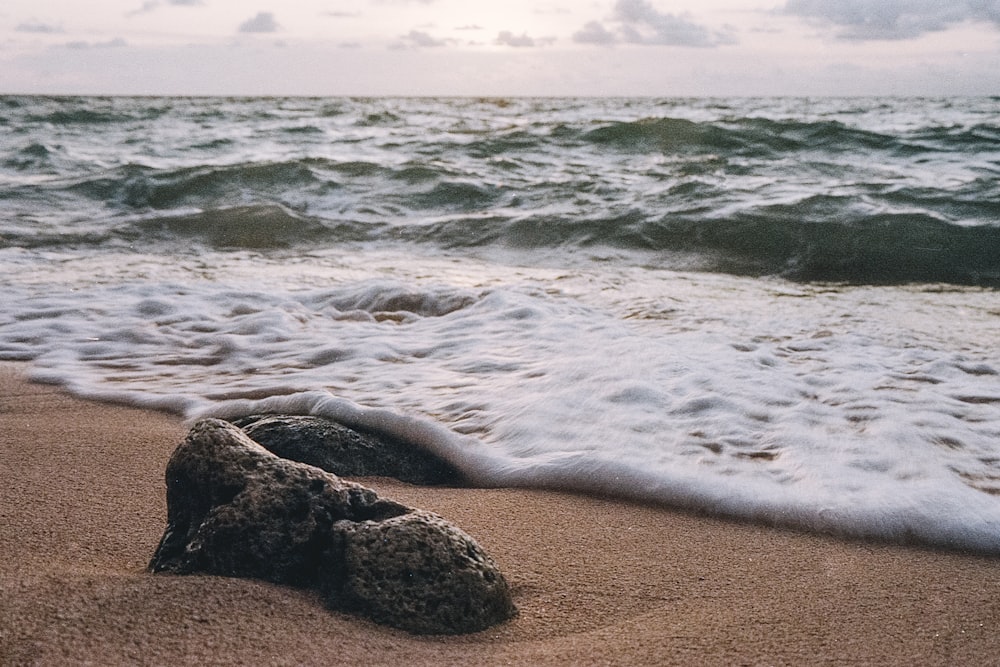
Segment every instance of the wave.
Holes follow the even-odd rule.
[[[29,108],[34,110],[25,117],[25,122],[47,124],[58,126],[117,125],[141,121],[156,120],[170,111],[171,105],[167,99],[152,101],[142,105],[131,105],[123,104],[123,100],[116,98],[70,97],[47,97],[25,98],[6,98],[6,106],[11,109]],[[43,108],[38,111],[33,111],[39,107]]]
[[[469,307],[480,298],[471,292],[449,287],[427,287],[419,289],[396,283],[361,284],[320,294],[308,302],[314,308],[333,308],[344,313],[364,312],[372,315],[379,321],[403,321],[413,316],[420,318],[441,317]]]
[[[136,222],[119,230],[118,237],[130,242],[146,241],[152,239],[198,239],[215,248],[269,249],[284,248],[307,243],[323,236],[329,230],[319,221],[296,213],[279,205],[257,205],[216,209],[195,214],[152,218]]]
[[[130,164],[71,183],[66,189],[81,196],[125,209],[168,209],[189,206],[201,207],[236,203],[248,195],[256,199],[272,197],[276,199],[292,190],[325,185],[336,186],[317,177],[310,160],[286,162],[242,163],[230,165],[210,165],[161,170],[137,164]]]
[[[255,400],[243,398],[221,401],[210,408],[189,412],[190,421],[208,417],[234,419],[253,414],[297,414],[322,416],[355,428],[396,438],[437,456],[457,467],[471,484],[487,487],[516,487],[557,489],[611,496],[681,508],[714,515],[820,533],[906,544],[919,544],[991,555],[1000,554],[1000,537],[996,532],[995,507],[988,494],[968,494],[961,500],[938,492],[928,483],[913,496],[908,488],[902,497],[880,498],[881,503],[846,503],[844,498],[860,491],[855,488],[835,499],[795,498],[785,489],[778,493],[753,479],[741,478],[738,483],[713,485],[681,468],[657,469],[616,458],[601,459],[576,450],[520,459],[427,419],[382,408],[364,406],[323,391],[307,391]],[[962,521],[952,520],[958,512],[964,516]]]
[[[453,169],[420,162],[412,162],[397,166],[385,166],[371,161],[355,160],[339,162],[320,158],[307,158],[278,162],[246,162],[224,165],[203,165],[173,169],[157,169],[139,164],[130,164],[66,182],[59,181],[45,187],[57,192],[62,190],[127,211],[149,209],[166,210],[187,207],[207,208],[241,203],[248,199],[279,201],[318,199],[342,187],[341,180],[367,180],[364,187],[413,210],[442,209],[476,209],[488,206],[498,199],[497,187],[487,183],[478,183]],[[44,159],[49,155],[46,147],[33,145],[25,150],[19,160]],[[394,181],[415,187],[398,193],[391,187]]]
[[[359,127],[397,126],[404,121],[401,117],[389,111],[383,111],[370,113],[359,119],[355,124]]]
[[[45,171],[51,169],[53,155],[58,149],[38,142],[34,142],[25,146],[3,160],[2,166],[18,171]]]
[[[196,212],[134,218],[106,231],[43,232],[36,229],[0,235],[0,247],[165,244],[163,251],[187,252],[192,241],[218,250],[235,249],[282,251],[363,243],[432,245],[453,250],[495,247],[528,252],[566,252],[604,248],[635,252],[636,263],[659,263],[665,268],[704,270],[752,276],[774,275],[797,281],[864,284],[947,283],[1000,288],[1000,225],[961,226],[926,213],[852,212],[850,200],[829,196],[815,196],[798,203],[757,206],[722,218],[693,213],[657,215],[638,209],[587,219],[556,215],[459,215],[422,225],[395,226],[388,223],[314,217],[273,202],[215,208]]]
[[[895,284],[931,282],[1000,287],[1000,226],[959,226],[925,214],[882,213],[831,220],[802,220],[800,204],[763,207],[726,218],[708,218],[682,215],[655,217],[634,209],[616,216],[582,221],[564,217],[531,217],[513,220],[490,218],[452,220],[396,234],[413,240],[432,241],[451,247],[476,247],[496,245],[525,249],[592,248],[597,246],[640,251],[659,253],[666,268],[696,269],[754,276],[775,275],[797,281],[866,284]]]
[[[907,154],[944,150],[993,150],[1000,137],[1000,127],[984,124],[967,127],[959,126],[921,128],[909,133],[887,134],[851,127],[840,121],[805,121],[747,118],[708,122],[701,122],[677,118],[662,117],[610,123],[579,135],[586,142],[614,147],[621,150],[669,152],[684,151],[720,151],[726,154],[759,157],[808,151],[858,152],[885,151],[890,153]]]
[[[969,285],[1000,286],[1000,226],[958,226],[926,214],[880,213],[839,220],[801,220],[801,206],[769,206],[726,219],[712,220],[669,219],[643,222],[633,228],[634,235],[628,240],[634,245],[645,244],[654,249],[684,250],[712,254],[709,264],[713,269],[732,273],[758,275],[771,274],[802,281],[842,282],[860,284],[894,284],[914,282],[940,282]]]
[[[501,105],[472,100],[219,100],[79,98],[6,98],[3,118],[19,129],[0,163],[0,198],[6,214],[0,246],[45,247],[153,242],[267,251],[367,242],[427,245],[454,250],[494,247],[528,253],[610,248],[635,261],[752,275],[780,275],[797,280],[889,283],[927,281],[994,286],[1000,284],[1000,185],[994,158],[1000,129],[984,102],[972,112],[941,111],[896,123],[900,102],[827,104],[821,114],[800,103],[711,103],[684,117],[687,101],[508,100]]]
[[[113,113],[95,111],[87,109],[71,109],[55,111],[35,119],[38,122],[50,123],[56,125],[85,124],[109,124],[126,122],[132,120],[132,117]]]
[[[895,140],[891,137],[849,128],[837,121],[815,122],[798,122],[763,119],[746,119],[728,123],[711,123],[671,118],[650,118],[637,121],[612,123],[583,134],[583,139],[592,143],[612,145],[622,149],[641,150],[676,151],[684,149],[722,151],[727,153],[759,155],[763,152],[785,152],[819,148],[849,150],[891,147]]]
[[[961,126],[937,127],[920,130],[914,133],[913,138],[919,141],[946,144],[952,148],[961,147],[966,147],[970,149],[976,149],[985,148],[991,144],[994,148],[1000,140],[1000,126],[987,124],[976,124],[969,127]]]
[[[473,211],[486,208],[498,201],[503,194],[501,188],[488,184],[479,184],[467,181],[443,181],[435,184],[430,190],[405,195],[401,203],[415,209],[454,210]]]

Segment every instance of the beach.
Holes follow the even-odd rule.
[[[520,614],[511,622],[471,636],[419,637],[326,609],[312,594],[261,582],[213,577],[152,575],[144,570],[165,526],[164,468],[171,452],[187,431],[183,421],[174,415],[77,399],[54,387],[26,382],[22,364],[0,365],[0,475],[0,665],[242,664],[497,665],[885,664],[890,665],[989,664],[1000,650],[997,559],[938,550],[844,540],[689,514],[667,508],[567,493],[518,489],[421,488],[386,479],[359,479],[385,496],[438,513],[470,533],[499,564],[512,585]]]

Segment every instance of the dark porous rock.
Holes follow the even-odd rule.
[[[197,573],[252,578],[318,590],[330,608],[363,614],[379,622],[416,633],[443,634],[475,632],[511,618],[516,613],[509,586],[495,564],[469,535],[436,515],[381,498],[371,489],[343,480],[316,467],[278,457],[249,438],[238,427],[220,420],[199,421],[173,454],[166,469],[168,525],[149,566],[151,571],[179,574]]]
[[[347,536],[344,558],[351,576],[345,579],[341,594],[355,606],[364,610],[375,621],[421,633],[439,633],[483,629],[511,617],[515,613],[508,586],[496,566],[473,539],[437,515],[422,511],[414,511],[379,522],[341,522],[341,527]]]
[[[280,457],[309,464],[340,476],[374,476],[393,477],[405,482],[427,485],[462,485],[462,475],[454,466],[416,445],[381,435],[363,433],[322,417],[285,415],[254,415],[231,420],[254,440]]]

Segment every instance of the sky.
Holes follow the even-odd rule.
[[[841,95],[1000,95],[1000,0],[280,0],[4,0],[0,6],[0,93],[212,95],[462,95],[485,96],[546,95],[616,96]]]

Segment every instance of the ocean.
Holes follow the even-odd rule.
[[[172,411],[190,419],[265,411],[324,414],[358,426],[396,434],[451,460],[477,485],[569,489],[811,531],[1000,554],[1000,99],[456,99],[7,97],[0,97],[0,359],[26,362],[31,377],[89,398]]]

